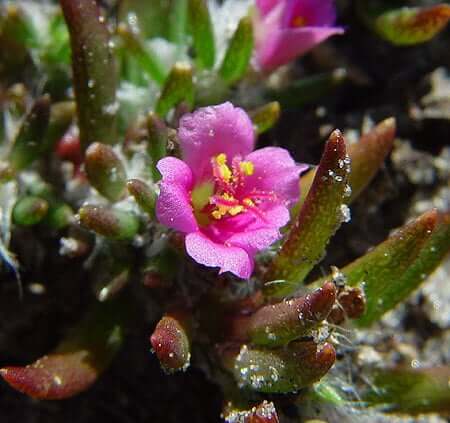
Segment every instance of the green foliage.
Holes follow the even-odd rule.
[[[345,141],[339,131],[335,131],[331,135],[327,143],[311,188],[296,220],[292,225],[288,235],[279,252],[273,261],[265,277],[266,281],[264,291],[267,296],[281,298],[291,295],[300,288],[304,279],[313,267],[322,257],[326,246],[330,238],[345,219],[342,208],[345,201],[347,181],[350,170],[348,157],[346,153]]]
[[[213,30],[211,20],[208,9],[207,4],[205,0],[188,0],[188,13],[191,33],[193,38],[193,42],[199,66],[209,69],[213,67],[215,62],[215,46]]]
[[[222,78],[229,83],[235,82],[243,77],[249,65],[253,48],[253,29],[251,19],[248,17],[243,17],[240,21],[236,30],[229,44],[219,72]]]
[[[402,46],[414,45],[428,41],[434,37],[443,30],[450,19],[450,5],[446,4],[440,4],[435,6],[410,8],[406,7],[387,11],[378,16],[374,22],[375,30],[385,39],[395,45]]]

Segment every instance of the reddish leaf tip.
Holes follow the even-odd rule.
[[[189,366],[190,360],[190,349],[189,340],[186,332],[182,325],[175,318],[168,316],[164,316],[158,323],[153,333],[150,338],[150,342],[164,370],[171,372],[179,370],[184,370]]]
[[[333,365],[336,360],[336,351],[332,344],[326,343],[318,347],[316,358],[316,366],[325,372],[327,372]]]
[[[335,302],[337,293],[335,285],[331,282],[326,282],[322,287],[310,294],[308,300],[310,304],[310,312],[315,318],[318,321],[322,320],[326,318],[330,312]]]

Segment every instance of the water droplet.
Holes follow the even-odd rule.
[[[351,219],[351,214],[350,210],[348,206],[344,204],[342,204],[340,210],[341,210],[342,218],[342,222],[344,223],[348,223]]]

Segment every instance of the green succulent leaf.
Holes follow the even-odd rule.
[[[227,362],[230,367],[239,386],[243,388],[265,393],[287,393],[296,391],[317,381],[326,374],[335,361],[336,355],[333,345],[326,343],[320,346],[312,342],[293,342],[283,349],[273,350],[259,349],[243,345],[237,355]]]
[[[60,2],[69,31],[71,43],[72,55],[73,82],[77,104],[78,122],[80,130],[80,141],[84,151],[93,142],[99,142],[107,144],[113,144],[117,142],[116,131],[116,78],[115,65],[110,47],[108,30],[105,24],[105,19],[101,14],[96,2],[91,0],[61,0]]]
[[[398,281],[385,288],[382,298],[384,307],[383,309],[378,308],[378,313],[388,311],[407,298],[413,291],[417,289],[438,266],[444,258],[450,251],[450,214],[438,216],[436,225],[417,257],[404,273]],[[372,319],[365,317],[369,323],[378,317],[375,315]],[[366,321],[362,320],[358,323],[363,324]]]
[[[248,68],[253,50],[253,27],[251,17],[243,17],[240,21],[236,30],[230,41],[224,58],[219,71],[220,76],[227,82],[230,83],[236,82],[244,76]]]
[[[147,119],[148,143],[148,153],[151,159],[151,169],[154,182],[157,181],[162,177],[156,167],[159,160],[165,157],[167,151],[168,137],[168,129],[164,121],[154,112],[149,112]]]
[[[50,113],[50,99],[47,94],[35,101],[30,111],[25,117],[12,148],[9,159],[10,165],[16,170],[21,170],[30,165],[41,153],[43,149],[44,139],[49,123]]]
[[[213,28],[206,0],[188,0],[188,14],[191,32],[193,39],[194,46],[199,66],[210,70],[214,65],[215,61],[215,48]]]
[[[281,298],[294,293],[301,285],[304,279],[313,267],[322,257],[327,244],[345,218],[343,213],[348,210],[344,207],[349,167],[349,159],[346,153],[346,148],[344,139],[339,131],[333,131],[327,143],[311,188],[300,212],[279,252],[271,264],[265,277],[267,282],[264,287],[264,291],[267,296]],[[284,280],[284,282],[270,283],[275,280]]]
[[[435,367],[437,368],[417,369],[391,369],[378,371],[374,374],[372,383],[374,388],[369,392],[361,398],[371,406],[384,406],[387,412],[402,413],[413,415],[424,413],[450,413],[450,367]]]
[[[169,40],[178,45],[182,45],[185,41],[187,21],[187,0],[171,0],[170,8],[169,23],[169,32],[168,36]]]
[[[439,4],[434,6],[424,7],[405,7],[385,12],[380,15],[375,19],[374,24],[375,30],[385,39],[395,45],[402,46],[414,45],[428,41],[445,28],[450,18],[450,5],[446,4]]]
[[[278,90],[270,90],[267,94],[267,98],[278,101],[282,107],[300,107],[315,102],[324,96],[330,94],[334,89],[345,81],[347,76],[346,70],[342,68],[338,68],[331,72],[328,72],[297,80]]]
[[[105,207],[89,205],[85,205],[78,212],[80,224],[86,228],[91,230],[107,238],[119,240],[130,240],[137,234],[140,224],[139,220],[135,214],[123,210],[113,209]]]
[[[47,214],[49,207],[49,205],[47,201],[41,198],[32,196],[26,196],[19,199],[15,205],[13,211],[12,215],[14,223],[21,226],[32,226],[42,221]]]
[[[89,388],[109,365],[123,341],[124,331],[128,313],[119,301],[96,304],[83,321],[68,334],[55,351],[24,367],[5,367],[0,370],[0,374],[7,383],[17,390],[35,398],[50,400],[57,400],[71,397]]]
[[[279,119],[280,113],[280,104],[275,101],[266,104],[258,108],[253,110],[249,113],[253,123],[255,130],[258,135],[263,133],[267,131],[273,127]]]
[[[155,211],[156,196],[156,192],[149,186],[144,182],[138,179],[131,179],[127,181],[127,187],[129,192],[134,198],[139,207],[144,211],[153,219]]]
[[[131,54],[137,62],[140,68],[144,72],[159,85],[163,84],[167,73],[165,68],[156,55],[148,48],[140,37],[140,33],[134,32],[130,27],[123,23],[118,26],[118,34],[123,42],[125,51],[124,52],[125,56]]]
[[[86,151],[85,160],[85,167],[88,178],[92,186],[96,188],[100,193],[111,201],[116,201],[121,197],[125,190],[126,180],[126,174],[124,166],[121,160],[111,147],[107,145],[99,143],[92,143]]]
[[[366,310],[363,316],[355,322],[359,325],[366,327],[377,321],[383,314],[390,310],[402,300],[423,281],[422,270],[432,270],[439,262],[448,247],[448,222],[437,226],[438,216],[436,210],[426,213],[398,230],[385,241],[363,256],[341,269],[342,274],[346,277],[348,286],[359,286],[365,291],[366,301]]]
[[[189,64],[183,63],[176,63],[173,67],[164,85],[160,96],[156,105],[156,111],[161,117],[165,117],[171,109],[182,102],[186,103],[192,107],[194,102],[194,96],[193,73],[192,68]]]

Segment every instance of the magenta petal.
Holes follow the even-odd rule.
[[[342,34],[345,29],[338,27],[303,27],[301,28],[291,28],[281,29],[267,38],[266,42],[258,44],[257,55],[257,60],[262,69],[266,70],[272,70],[295,59],[296,58],[306,53],[320,43],[324,41],[331,36],[337,34]]]
[[[250,278],[253,270],[254,263],[252,258],[250,258],[246,251],[241,248],[222,245],[214,242],[200,232],[187,234],[185,242],[187,252],[193,259],[199,263],[209,267],[220,267],[220,273],[230,272],[241,278],[246,279]]]
[[[181,119],[178,133],[180,141],[183,159],[193,171],[197,182],[211,175],[211,159],[221,153],[225,153],[230,160],[237,155],[245,155],[251,152],[254,146],[254,131],[252,123],[248,115],[243,109],[234,107],[231,103],[227,102],[220,105],[202,108],[191,114],[184,115]]]
[[[287,150],[277,147],[266,147],[255,151],[246,156],[245,160],[251,161],[254,165],[254,172],[252,176],[246,177],[246,183],[245,187],[246,193],[250,193],[254,190],[275,193],[278,199],[288,207],[292,206],[298,199],[299,195],[299,174],[307,169],[307,165],[297,165]]]
[[[306,21],[308,27],[325,26],[333,26],[336,20],[335,0],[288,0],[284,13],[282,24],[285,26],[290,26],[293,20],[297,16],[302,16]]]
[[[284,0],[256,0],[256,5],[260,14],[264,16],[270,12],[273,8],[281,2]]]
[[[163,178],[160,184],[160,192],[156,206],[156,214],[159,222],[167,226],[185,233],[196,231],[198,227],[191,205],[190,194],[193,183],[192,173],[189,167],[182,161],[173,157],[167,157],[160,160],[156,166],[161,173]]]
[[[278,229],[274,228],[262,228],[256,230],[238,233],[235,234],[228,239],[227,243],[233,246],[238,247],[243,249],[247,252],[250,257],[252,257],[258,252],[262,250],[267,248],[282,237]]]

